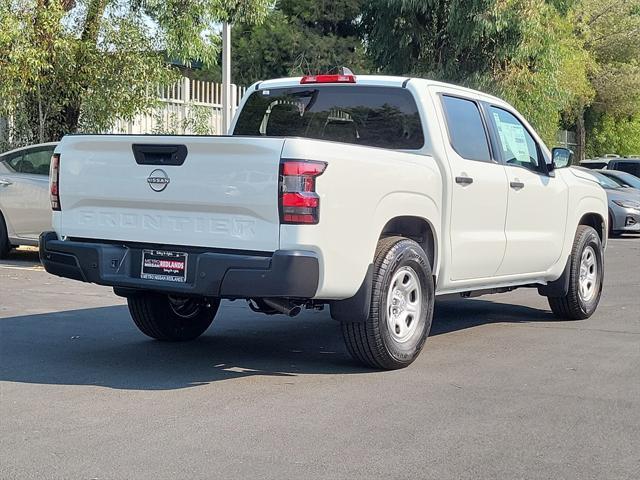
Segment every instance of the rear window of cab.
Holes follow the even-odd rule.
[[[239,115],[233,135],[277,137],[290,136],[324,140],[391,149],[412,150],[420,149],[424,144],[423,130],[416,104],[412,94],[405,88],[369,86],[325,86],[309,85],[297,87],[256,90],[247,100]]]

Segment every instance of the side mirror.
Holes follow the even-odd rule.
[[[550,170],[561,168],[569,167],[573,162],[574,152],[568,148],[557,147],[552,149],[552,162],[550,166]]]

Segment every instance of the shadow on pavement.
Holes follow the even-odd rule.
[[[542,310],[522,305],[498,303],[487,299],[492,297],[489,295],[481,299],[476,298],[470,299],[440,300],[436,301],[433,325],[429,336],[438,335],[492,323],[524,323],[555,320],[550,310]]]
[[[180,389],[224,380],[256,376],[276,376],[286,378],[301,374],[352,374],[373,372],[352,361],[343,345],[339,324],[329,318],[329,312],[306,312],[293,319],[280,316],[269,317],[253,313],[239,302],[223,304],[219,316],[207,333],[195,341],[184,344],[158,342],[145,338],[134,326],[124,305],[0,319],[0,381],[63,385],[96,385],[119,389],[148,390]],[[525,322],[550,320],[550,313],[522,306],[515,306],[474,299],[438,302],[431,335],[439,335],[493,322]]]
[[[34,247],[23,247],[11,250],[5,259],[1,259],[0,263],[6,265],[25,266],[29,267],[40,266],[40,262],[38,249]]]

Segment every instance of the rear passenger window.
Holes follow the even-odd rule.
[[[8,169],[10,173],[18,173],[16,167],[17,163],[21,161],[23,157],[23,153],[22,152],[15,154],[10,156],[6,156],[2,160],[3,165]]]
[[[445,112],[448,129],[451,145],[458,154],[465,159],[483,161],[491,161],[491,157],[489,149],[486,131],[481,116],[478,106],[475,102],[455,97],[443,96],[442,100]]]
[[[50,160],[55,147],[40,147],[29,150],[25,150],[4,160],[6,167],[13,173],[44,175],[49,175]]]
[[[53,146],[45,149],[40,148],[25,152],[24,156],[21,163],[20,173],[25,173],[41,175],[49,175],[50,161],[54,150]]]

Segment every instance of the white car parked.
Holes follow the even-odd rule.
[[[548,298],[552,310],[560,319],[588,318],[595,310],[601,294],[608,213],[606,194],[590,175],[579,175],[569,167],[571,156],[567,149],[548,150],[533,129],[513,107],[498,98],[456,86],[415,78],[339,75],[321,75],[259,82],[248,89],[228,136],[66,136],[55,151],[51,183],[54,231],[43,234],[40,246],[44,267],[53,274],[114,287],[116,293],[127,298],[132,319],[143,333],[156,339],[173,341],[195,339],[209,327],[223,298],[248,300],[253,311],[294,315],[302,309],[330,306],[332,317],[341,323],[344,339],[351,355],[372,368],[394,369],[409,365],[422,349],[431,326],[435,295],[504,292],[519,287],[533,287]]]
[[[47,143],[21,148],[0,154],[0,258],[6,256],[12,246],[28,245],[37,246],[40,233],[52,229],[51,220],[51,208],[49,198],[49,174],[50,160],[57,143]]]

